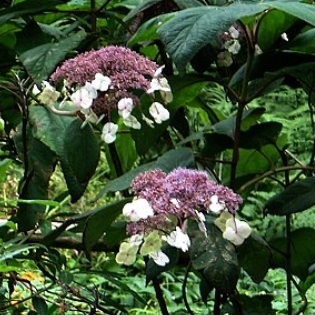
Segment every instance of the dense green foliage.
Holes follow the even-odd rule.
[[[315,314],[315,301],[311,293],[315,279],[314,217],[315,193],[314,187],[315,135],[314,107],[315,103],[315,7],[313,2],[278,1],[136,0],[18,0],[0,2],[0,162],[1,200],[0,312],[4,314],[199,314],[230,315]],[[123,261],[130,266],[120,266],[116,255],[127,236],[128,221],[121,211],[135,197],[130,184],[142,172],[160,169],[167,174],[179,167],[206,171],[210,179],[231,189],[242,196],[243,202],[236,212],[237,218],[248,222],[253,232],[239,245],[226,238],[219,227],[217,215],[205,211],[204,231],[192,220],[184,224],[191,241],[187,253],[170,246],[162,247],[170,262],[160,267],[154,260],[135,253],[125,255]],[[164,67],[163,74],[151,74],[160,83],[155,101],[164,103],[167,113],[161,117],[158,108],[152,115],[152,95],[141,85],[131,91],[118,86],[100,90],[108,103],[113,99],[130,92],[139,103],[133,113],[142,125],[141,129],[126,124],[116,104],[92,123],[91,113],[77,108],[73,111],[69,99],[73,86],[66,91],[50,77],[63,62],[80,54],[113,45],[128,48]],[[64,93],[65,98],[45,99],[34,92],[35,85],[44,92],[51,84]],[[142,254],[162,240],[145,240],[140,250]],[[103,127],[112,121],[117,122],[118,132],[104,131]],[[136,76],[124,79],[131,86],[137,80]],[[144,119],[150,115],[156,120],[145,124]],[[78,64],[78,74],[84,67],[84,63]],[[162,85],[162,79],[167,79],[167,85]]]

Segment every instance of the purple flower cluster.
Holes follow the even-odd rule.
[[[241,197],[229,188],[209,180],[206,172],[182,168],[178,168],[167,174],[160,169],[145,172],[137,176],[132,183],[132,188],[138,198],[143,198],[147,200],[151,206],[155,215],[143,221],[128,223],[127,230],[130,235],[141,233],[149,229],[160,229],[167,228],[167,217],[171,215],[175,216],[180,225],[187,219],[192,217],[197,218],[196,211],[205,212],[210,212],[213,201],[211,197],[216,196],[220,205],[234,215],[237,208],[242,201]]]
[[[110,78],[111,82],[109,90],[98,95],[97,99],[94,100],[92,107],[93,112],[97,115],[105,114],[109,114],[112,109],[117,108],[117,103],[123,98],[131,98],[136,106],[139,104],[139,99],[131,92],[135,90],[141,90],[146,91],[150,88],[150,84],[155,72],[159,66],[154,62],[125,47],[109,46],[95,51],[91,51],[83,53],[71,59],[65,61],[50,77],[51,81],[56,84],[62,80],[66,80],[66,88],[78,88],[84,86],[87,81],[89,82],[94,79],[96,73],[100,73]]]

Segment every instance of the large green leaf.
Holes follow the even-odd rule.
[[[236,117],[234,116],[229,118],[228,118],[210,126],[209,129],[214,133],[227,136],[234,140],[235,129],[236,121]],[[244,111],[242,118],[242,120],[241,129],[244,131],[248,130],[257,120],[265,111],[265,110],[266,109],[258,107],[260,108],[255,108]]]
[[[28,72],[32,77],[35,81],[39,86],[44,79],[45,81],[55,68],[58,63],[64,59],[67,53],[78,46],[82,40],[86,37],[86,33],[84,31],[80,31],[74,34],[71,34],[67,37],[62,39],[58,42],[42,44],[24,52],[18,57]]]
[[[193,267],[200,272],[210,285],[217,289],[219,292],[226,293],[232,292],[235,288],[239,277],[239,267],[234,245],[222,237],[222,232],[217,228],[213,222],[207,220],[206,224],[207,230],[207,236],[196,227],[196,224],[188,230],[191,238],[191,242],[190,255]]]
[[[61,0],[51,0],[43,2],[44,1],[38,0],[29,0],[21,2],[20,2],[0,12],[0,25],[8,21],[9,20],[14,19],[27,14],[36,14],[45,11],[47,11],[55,9],[57,4],[61,4],[64,2]]]
[[[277,9],[287,13],[310,24],[315,26],[315,6],[311,4],[301,2],[297,1],[267,1],[263,3]]]
[[[264,278],[267,273],[269,268],[270,268],[271,250],[266,242],[261,238],[253,234],[247,239],[246,239],[242,246],[240,246],[238,253],[238,259],[241,267],[246,271],[253,281],[257,283],[261,282]],[[259,261],[259,263],[256,262]]]
[[[98,241],[105,232],[109,229],[113,222],[122,212],[123,206],[132,199],[125,199],[120,201],[119,201],[112,204],[101,207],[93,211],[89,218],[87,219],[83,235],[83,243],[85,248],[88,253]]]
[[[48,190],[50,178],[54,170],[55,164],[57,160],[56,155],[49,147],[33,137],[29,130],[27,142],[27,148],[23,149],[22,141],[19,137],[15,139],[17,140],[19,150],[26,150],[28,154],[22,156],[24,160],[27,159],[25,162],[27,174],[22,180],[20,184],[19,198],[29,200],[43,200],[48,199]],[[20,231],[27,231],[33,229],[40,218],[43,216],[46,206],[35,202],[26,203],[19,203],[19,209],[17,215],[17,222]]]
[[[185,167],[189,167],[193,166],[194,162],[194,158],[193,151],[188,148],[180,148],[178,149],[170,150],[156,160],[156,161],[143,164],[136,168],[126,173],[118,178],[113,180],[106,184],[104,188],[98,194],[97,198],[109,192],[121,191],[129,188],[133,179],[139,174],[146,171],[159,168],[166,172],[169,172],[175,168],[180,166]]]
[[[315,204],[315,177],[308,177],[291,185],[286,189],[278,194],[269,199],[265,206],[265,212],[269,214],[278,215],[286,215],[299,212],[306,210]]]
[[[266,51],[272,48],[275,43],[281,36],[281,34],[285,32],[296,20],[296,18],[282,11],[276,10],[271,10],[264,14],[259,21],[257,32],[257,42],[258,46],[263,50],[261,51]]]
[[[93,175],[99,159],[99,150],[98,143],[93,131],[88,124],[82,129],[82,121],[78,118],[62,115],[57,115],[47,108],[40,106],[32,106],[30,109],[30,122],[32,123],[34,136],[56,153],[60,161],[67,185],[73,202],[77,201],[82,195],[90,178]]]
[[[213,6],[197,7],[186,9],[180,12],[170,20],[160,27],[158,33],[161,37],[167,51],[174,61],[180,73],[184,73],[186,65],[199,50],[212,40],[217,38],[219,32],[225,31],[237,20],[245,17],[254,15],[268,8],[263,4],[254,4],[234,2],[231,5],[219,7]]]
[[[291,247],[291,269],[293,274],[297,276],[303,281],[305,281],[309,273],[308,272],[309,267],[315,263],[315,245],[314,241],[315,235],[315,230],[310,228],[301,228],[292,232],[290,237]],[[285,255],[287,246],[287,238],[278,238],[268,242],[273,250],[273,254],[271,262],[273,268],[281,268],[286,269],[287,265],[286,259]]]
[[[291,41],[290,40],[286,48],[292,51],[297,51],[307,53],[314,53],[315,51],[315,28],[313,28],[309,30],[302,33],[297,36]]]
[[[64,153],[60,158],[62,167],[69,191],[73,202],[77,201],[82,195],[89,181],[94,174],[99,161],[100,153],[99,144],[97,139],[91,126],[87,123],[82,129],[82,121],[79,119],[75,119],[68,127],[65,132],[64,143]]]

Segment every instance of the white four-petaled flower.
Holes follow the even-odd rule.
[[[212,195],[210,199],[211,203],[209,206],[209,210],[215,213],[218,213],[224,210],[226,207],[224,202],[219,202],[218,197],[217,195]]]
[[[168,256],[160,250],[156,252],[154,252],[149,254],[149,257],[151,257],[157,265],[161,266],[165,266],[170,261]]]
[[[123,121],[126,126],[134,129],[141,129],[141,125],[139,121],[137,120],[135,116],[131,115],[127,116],[129,117],[126,117]]]
[[[151,116],[152,116],[156,123],[160,124],[164,121],[168,120],[170,116],[169,112],[163,105],[158,102],[153,102],[149,109],[149,112]]]
[[[146,219],[149,217],[154,215],[154,212],[152,208],[147,200],[143,198],[138,198],[140,199],[136,199],[130,203],[128,203],[124,206],[123,211],[124,216],[130,221],[132,222],[136,222],[140,220]]]
[[[244,221],[241,221],[235,218],[228,218],[226,222],[226,228],[224,232],[223,233],[223,237],[231,242],[235,245],[241,245],[244,241],[251,233],[251,229],[249,225]]]
[[[95,75],[95,79],[91,82],[91,84],[95,90],[103,91],[103,92],[108,90],[110,83],[111,85],[111,80],[109,77],[105,76],[104,75],[100,73],[96,73]]]
[[[180,227],[177,226],[175,231],[172,231],[169,235],[165,237],[166,236],[161,237],[165,240],[166,240],[169,245],[180,249],[184,252],[186,252],[188,249],[190,245],[190,240],[188,235],[182,231]]]
[[[118,114],[124,119],[128,118],[130,116],[134,106],[133,107],[133,102],[132,98],[122,98],[118,103],[117,105],[118,109]]]
[[[102,132],[101,138],[108,144],[114,142],[116,139],[116,134],[118,129],[118,125],[111,122],[107,122],[104,126]]]
[[[73,93],[70,97],[75,106],[81,107],[83,109],[88,109],[92,106],[93,100],[93,99],[90,92],[87,88],[83,87]]]

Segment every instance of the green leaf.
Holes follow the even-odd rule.
[[[257,32],[257,44],[264,52],[271,49],[276,42],[281,36],[281,34],[285,32],[297,19],[288,14],[282,11],[276,10],[270,10],[262,16],[262,17],[259,21]]]
[[[10,165],[12,161],[8,159],[4,159],[0,161],[0,182],[2,182],[6,180],[6,172]]]
[[[35,14],[39,13],[43,11],[47,11],[55,9],[56,6],[63,3],[63,1],[61,0],[49,0],[49,2],[44,2],[40,0],[30,0],[26,1],[20,2],[6,9],[1,11],[0,18],[0,25],[5,23],[9,20],[28,14]]]
[[[286,48],[292,51],[297,51],[307,53],[314,53],[315,51],[315,28],[313,28],[298,35],[292,40],[288,42],[288,44]]]
[[[283,191],[269,199],[265,206],[264,211],[269,214],[278,215],[286,215],[299,212],[306,210],[315,204],[315,191],[314,187],[315,183],[315,177],[308,177],[291,185]]]
[[[130,187],[132,180],[139,174],[146,171],[159,168],[166,172],[169,172],[175,168],[180,166],[184,167],[188,167],[193,166],[194,162],[194,155],[192,150],[188,148],[180,148],[178,149],[174,149],[167,152],[163,155],[156,160],[158,161],[143,164],[136,168],[126,173],[118,178],[107,183],[103,189],[99,193],[97,196],[98,199],[99,197],[110,191],[121,191],[126,189]]]
[[[269,269],[270,265],[271,254],[271,250],[266,242],[260,237],[255,235],[256,234],[251,234],[251,236],[245,240],[243,244],[239,247],[238,252],[238,258],[240,265],[248,274],[254,282],[259,283],[263,280],[267,273]],[[256,262],[259,261],[259,263]]]
[[[212,132],[218,134],[224,135],[229,137],[234,140],[235,128],[236,122],[236,118],[237,117],[233,116],[217,123],[209,127]],[[245,131],[249,129],[251,125],[253,125],[261,115],[265,112],[264,108],[259,107],[244,111],[242,118],[242,121],[241,130]]]
[[[208,282],[210,286],[212,286],[223,293],[227,293],[231,292],[235,289],[239,275],[239,267],[234,245],[222,237],[222,232],[207,218],[206,226],[207,228],[207,237],[205,237],[204,233],[200,231],[194,222],[194,229],[188,229],[191,239],[190,255],[193,267],[199,271]]]
[[[186,9],[181,11],[173,18],[162,25],[158,32],[168,52],[174,61],[179,72],[184,74],[186,65],[200,49],[212,40],[217,38],[218,33],[225,31],[237,20],[246,17],[251,16],[263,11],[268,7],[263,4],[254,4],[234,2],[231,5],[218,7],[214,6],[205,6]]]
[[[95,135],[90,125],[87,125],[82,129],[82,122],[79,118],[57,115],[47,108],[42,106],[30,106],[30,120],[33,126],[33,132],[35,137],[47,145],[53,151],[58,155],[69,191],[73,202],[77,201],[83,194],[88,183],[93,174],[98,163],[99,155],[99,146]]]
[[[28,72],[39,86],[43,80],[46,80],[53,71],[58,63],[63,60],[68,52],[77,47],[86,36],[86,34],[83,30],[78,32],[69,36],[69,37],[61,39],[59,42],[42,44],[24,52],[18,57]]]
[[[61,157],[61,164],[67,184],[71,197],[71,202],[76,202],[83,194],[89,181],[94,174],[99,160],[100,152],[98,141],[91,126],[88,124],[82,128],[82,120],[76,119],[66,129],[64,141],[64,153]]]
[[[296,230],[291,233],[291,270],[293,274],[297,276],[303,281],[307,279],[309,267],[315,263],[315,248],[314,246],[315,230],[310,228],[301,228]],[[278,238],[273,240],[269,241],[269,246],[273,249],[273,253],[271,263],[272,268],[281,268],[286,269],[287,264],[285,255],[286,251],[287,243],[287,238]]]
[[[48,310],[48,307],[46,302],[43,298],[36,296],[35,295],[32,299],[32,303],[34,307],[34,308],[39,315],[46,315]]]
[[[36,139],[35,140],[31,134],[28,135],[27,146],[28,172],[25,178],[22,179],[21,184],[20,198],[22,201],[19,205],[19,209],[17,215],[17,222],[20,231],[27,231],[33,229],[37,221],[43,216],[45,209],[48,204],[44,201],[34,202],[34,200],[43,200],[48,199],[48,190],[50,178],[53,173],[57,159],[56,154],[48,147],[44,144]],[[23,201],[25,200],[30,200],[27,202]]]
[[[138,5],[133,9],[125,16],[123,20],[126,21],[127,21],[133,18],[140,13],[163,1],[164,0],[148,0],[144,2],[142,0],[139,5]],[[138,1],[136,2],[139,2],[135,4],[137,4],[140,2]]]
[[[307,3],[305,3],[298,1],[267,1],[263,3],[273,8],[275,8],[293,16],[310,24],[314,26],[315,26],[315,6]]]
[[[83,243],[86,251],[89,252],[111,225],[116,218],[122,213],[123,206],[132,199],[125,199],[120,201],[119,201],[112,204],[101,207],[92,212],[92,213],[87,220],[86,223],[83,235]]]
[[[131,47],[135,45],[135,44],[142,43],[148,44],[148,42],[152,42],[160,38],[157,34],[157,31],[160,26],[161,25],[171,18],[174,14],[175,13],[171,13],[169,14],[163,14],[153,18],[140,25],[136,32],[129,40],[127,44],[128,47]]]
[[[240,147],[243,148],[249,149],[253,148],[259,150],[263,146],[271,143],[275,143],[280,133],[282,128],[282,124],[278,122],[274,122],[270,121],[271,122],[263,122],[252,126],[245,132],[241,132]]]

